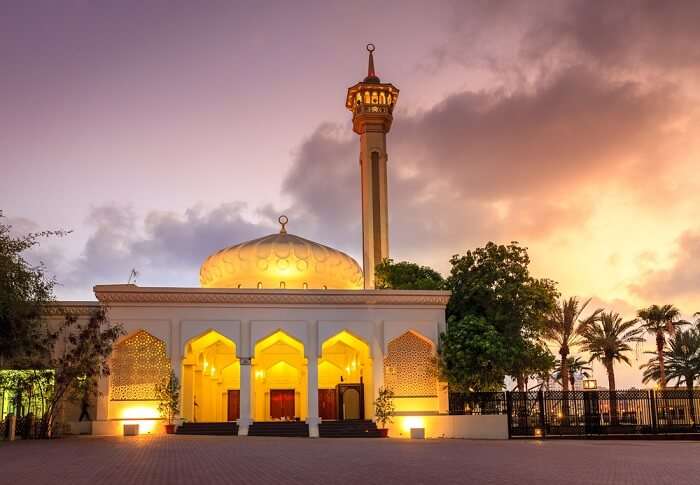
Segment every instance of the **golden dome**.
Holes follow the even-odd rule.
[[[209,256],[202,265],[200,271],[200,282],[202,287],[211,288],[318,289],[360,289],[364,286],[361,268],[353,258],[342,252],[315,242],[287,233],[286,228],[287,218],[283,215],[279,220],[282,226],[280,233],[266,236],[223,249]]]

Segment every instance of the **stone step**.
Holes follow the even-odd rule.
[[[350,438],[355,437],[380,437],[380,433],[375,423],[371,421],[326,421],[319,424],[319,433],[321,437],[335,438],[346,437]]]
[[[191,423],[184,423],[176,429],[176,434],[185,435],[237,435],[238,431],[238,425],[234,422],[207,422]]]
[[[308,437],[309,433],[307,424],[303,422],[255,422],[249,426],[248,435],[251,436],[272,436],[295,437]]]

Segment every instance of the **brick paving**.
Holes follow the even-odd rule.
[[[700,484],[700,442],[656,441],[491,441],[445,440],[411,441],[371,439],[248,438],[217,436],[103,437],[82,437],[48,441],[41,440],[0,443],[0,484],[7,484],[176,484],[249,484],[266,483],[297,484],[508,484],[625,485]]]

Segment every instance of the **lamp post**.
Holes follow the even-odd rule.
[[[583,389],[586,390],[596,390],[597,388],[597,381],[594,379],[587,379],[583,380]]]

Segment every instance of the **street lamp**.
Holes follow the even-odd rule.
[[[594,379],[587,379],[583,380],[583,389],[586,390],[593,390],[597,389],[597,381]]]

